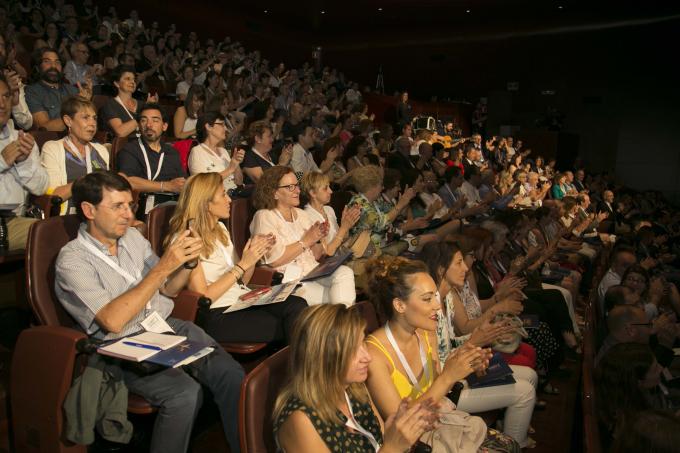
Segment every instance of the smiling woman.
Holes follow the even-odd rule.
[[[319,264],[318,260],[324,252],[321,242],[328,234],[328,226],[326,222],[312,221],[306,212],[299,208],[300,200],[300,186],[296,177],[289,167],[275,166],[264,170],[257,184],[254,195],[254,206],[259,209],[255,214],[250,227],[251,234],[273,234],[276,238],[276,242],[263,258],[263,262],[284,273],[284,281],[296,280],[303,277]],[[356,293],[353,270],[345,266],[339,266],[331,275],[304,283],[299,293],[311,305],[322,303],[341,303],[352,306],[356,297]]]
[[[59,140],[46,142],[43,146],[41,156],[42,164],[49,176],[49,187],[47,193],[57,196],[66,201],[61,208],[61,214],[74,213],[76,208],[68,201],[71,197],[71,184],[77,179],[96,170],[107,170],[109,163],[109,155],[107,150],[103,145],[91,142],[97,130],[97,117],[95,108],[91,101],[78,97],[73,97],[66,100],[62,105],[61,111],[63,120],[67,127],[69,132],[67,136]]]
[[[170,222],[170,231],[166,241],[167,246],[190,227],[194,236],[201,238],[203,247],[198,266],[192,270],[189,280],[189,289],[200,293],[212,300],[211,308],[205,318],[204,329],[215,339],[222,342],[264,342],[281,341],[288,342],[294,321],[307,305],[303,299],[293,296],[280,303],[250,307],[239,310],[229,310],[245,294],[251,291],[247,286],[258,260],[272,247],[274,239],[273,235],[253,235],[244,248],[240,256],[236,253],[228,230],[220,220],[229,218],[231,201],[223,186],[221,176],[217,173],[202,173],[190,177],[180,196],[175,212]]]

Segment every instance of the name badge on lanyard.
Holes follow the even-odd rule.
[[[165,155],[164,152],[161,152],[160,157],[156,171],[152,177],[152,172],[151,167],[145,145],[138,136],[138,141],[144,160],[146,168],[147,179],[154,182],[159,175],[161,170]],[[147,197],[145,207],[145,215],[153,208],[155,203],[155,199],[154,195],[150,194]]]
[[[351,402],[346,392],[345,391],[345,396],[348,408],[349,416],[345,425],[355,430],[362,435],[367,438],[376,453],[380,449],[380,445],[373,434],[369,431],[362,427],[355,418],[352,407]]]
[[[398,345],[392,333],[388,322],[385,325],[385,332],[389,342],[395,351],[400,362],[413,386],[417,393],[422,393],[422,390],[416,377],[413,371]],[[422,340],[418,337],[420,356],[423,368],[423,375],[426,382],[429,381],[429,370],[427,364],[426,353],[422,344]]]

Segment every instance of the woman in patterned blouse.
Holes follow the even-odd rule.
[[[305,309],[296,322],[290,347],[291,378],[277,398],[274,410],[274,433],[281,450],[285,452],[306,453],[332,452],[353,453],[377,452],[386,453],[409,451],[411,447],[426,430],[431,428],[431,422],[436,416],[434,409],[429,403],[414,404],[410,408],[403,402],[397,413],[383,424],[370,399],[364,383],[368,375],[368,367],[371,357],[364,345],[365,322],[356,308],[346,308],[341,305],[319,305]]]

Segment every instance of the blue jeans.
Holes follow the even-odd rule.
[[[209,336],[199,327],[190,322],[168,317],[167,321],[177,334],[185,336],[190,340],[212,344],[216,347],[214,352],[186,366],[191,376],[181,368],[168,368],[150,375],[139,375],[129,371],[125,371],[125,382],[130,392],[137,394],[143,397],[151,404],[159,408],[153,431],[151,446],[151,453],[182,453],[187,451],[194,420],[202,404],[202,394],[201,385],[206,386],[211,392],[220,411],[224,432],[232,452],[240,452],[238,429],[238,405],[241,383],[244,377],[244,369]]]

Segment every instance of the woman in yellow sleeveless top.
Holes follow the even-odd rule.
[[[386,324],[366,338],[366,345],[373,359],[369,364],[367,386],[380,415],[384,418],[390,417],[397,412],[403,399],[420,402],[430,399],[441,404],[444,412],[448,411],[446,396],[456,383],[472,373],[486,370],[492,351],[467,344],[455,349],[440,368],[437,349],[431,346],[437,344],[435,333],[437,327],[438,313],[441,307],[436,285],[424,263],[399,257],[380,256],[367,264],[368,286],[371,301],[383,319],[387,319]],[[457,411],[457,421],[466,426],[464,430],[447,429],[446,422],[442,427],[441,436],[435,435],[434,439],[449,438],[453,442],[441,442],[435,439],[437,446],[430,444],[435,451],[476,452],[478,448],[500,452],[519,452],[519,446],[513,439],[494,430],[486,430],[484,423],[476,417]],[[473,431],[481,434],[481,438],[472,435]],[[437,451],[437,447],[447,447]],[[433,442],[431,437],[426,442]]]
[[[371,300],[383,318],[389,320],[384,327],[377,330],[367,338],[367,345],[373,359],[369,366],[369,375],[367,383],[370,393],[381,415],[385,418],[396,412],[402,399],[421,400],[428,398],[438,401],[447,395],[455,383],[476,370],[484,369],[488,364],[489,352],[478,347],[459,348],[460,354],[452,355],[440,371],[436,352],[430,345],[437,342],[433,335],[437,325],[437,313],[440,308],[436,285],[428,273],[424,263],[403,258],[381,257],[369,263],[368,274]],[[399,358],[400,352],[404,357],[408,370]],[[391,344],[390,335],[396,343],[398,350]],[[413,378],[417,379],[418,385],[413,386]]]

